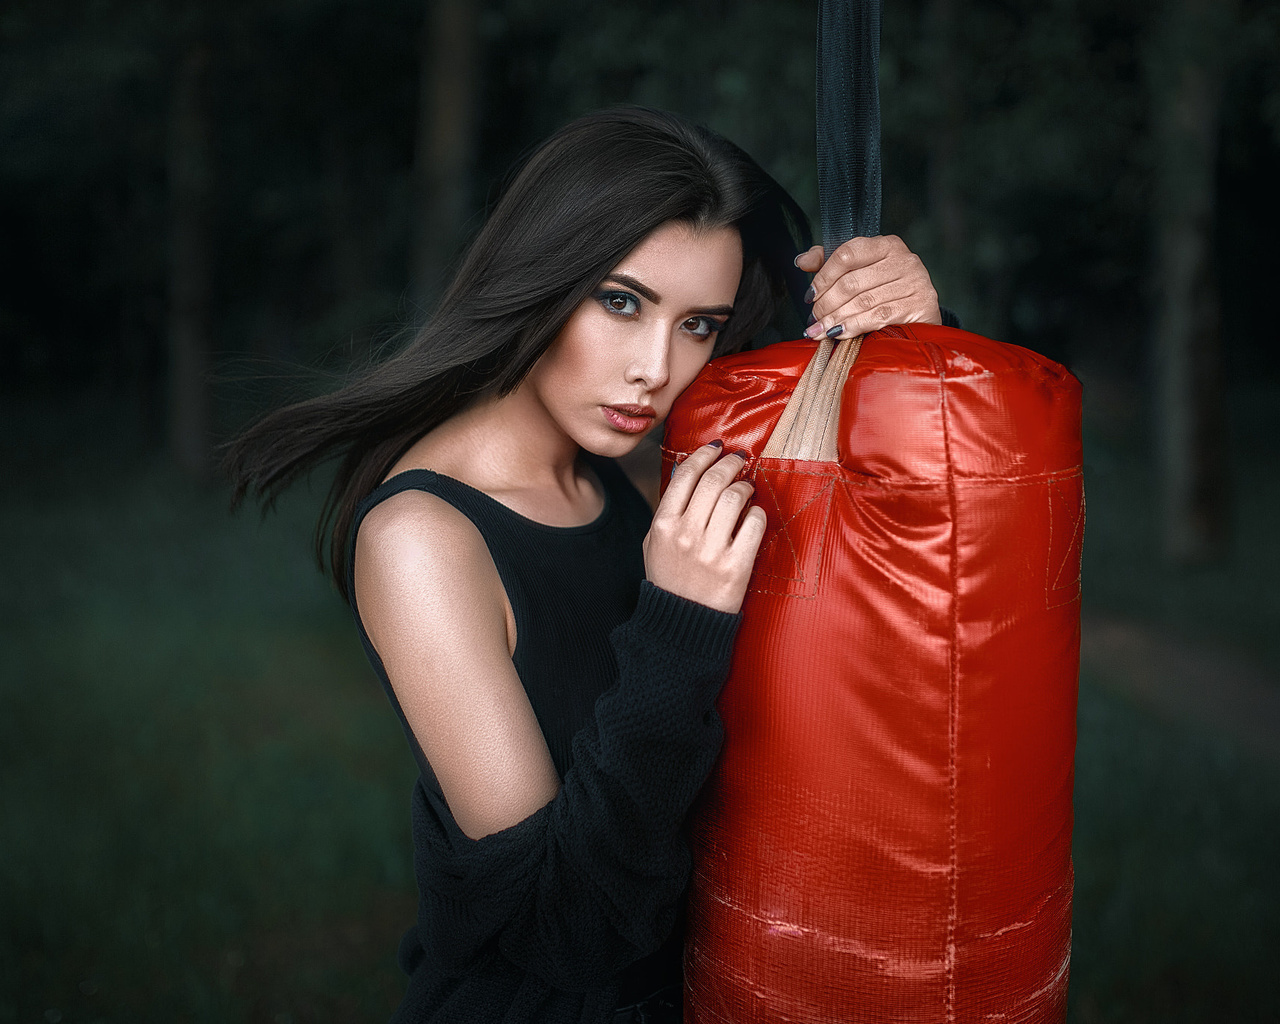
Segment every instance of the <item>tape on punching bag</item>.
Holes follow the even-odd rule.
[[[747,470],[769,522],[746,597],[731,673],[719,702],[726,735],[723,752],[695,810],[691,836],[695,867],[687,909],[685,1020],[691,1024],[763,1022],[1059,1022],[1064,1020],[1070,943],[1072,790],[1079,633],[1079,566],[1083,524],[1079,384],[1064,368],[1027,350],[945,327],[912,325],[866,335],[855,361],[853,343],[790,342],[713,361],[679,400],[667,421],[663,468],[715,437],[750,454]]]

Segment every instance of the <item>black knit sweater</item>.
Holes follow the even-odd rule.
[[[560,792],[550,803],[513,827],[474,841],[455,824],[427,768],[413,793],[413,836],[420,901],[418,922],[402,943],[401,960],[412,979],[395,1021],[606,1023],[617,1005],[619,980],[625,968],[658,950],[675,925],[690,869],[690,857],[680,826],[718,754],[723,731],[713,703],[726,676],[739,620],[642,582],[633,615],[607,635],[616,674],[601,683],[591,716],[574,734]],[[621,497],[615,466],[601,469],[607,501]],[[361,628],[372,663],[386,682],[381,663]]]

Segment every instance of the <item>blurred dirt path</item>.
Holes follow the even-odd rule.
[[[1087,614],[1082,617],[1081,665],[1104,683],[1160,713],[1229,737],[1244,749],[1280,765],[1280,682],[1256,663],[1232,651],[1189,642],[1125,620]]]

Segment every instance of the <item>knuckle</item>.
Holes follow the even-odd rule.
[[[839,303],[854,297],[860,292],[861,288],[858,272],[850,271],[835,282],[831,290]]]
[[[865,312],[875,307],[878,301],[873,292],[863,292],[854,297],[854,306],[861,312]]]
[[[724,459],[706,472],[703,477],[712,484],[724,488],[731,482],[736,473],[736,469],[724,465]]]

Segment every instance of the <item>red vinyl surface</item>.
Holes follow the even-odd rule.
[[[758,457],[816,343],[790,342],[713,361],[682,397],[666,423],[664,467],[715,437],[752,455],[746,471],[770,520],[750,585],[732,668],[719,705],[727,733],[723,753],[696,809],[692,830],[695,870],[688,905],[685,1020],[691,1024],[762,1022],[1062,1022],[1065,1016],[1070,943],[1072,794],[1079,637],[1079,571],[1083,524],[1079,384],[1064,368],[1030,351],[946,327],[892,327],[867,336],[843,389],[837,463]]]

